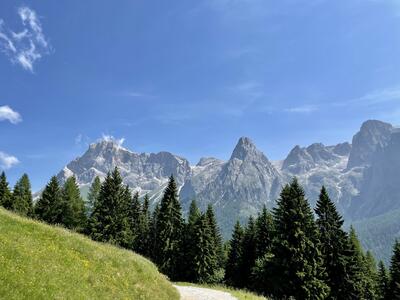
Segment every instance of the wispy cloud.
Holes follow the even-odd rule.
[[[122,146],[125,140],[125,138],[120,138],[120,139],[113,137],[115,136],[110,135],[102,134],[102,136],[99,140],[98,138],[98,142],[104,141],[108,142],[112,142],[119,146]]]
[[[8,169],[19,163],[19,161],[16,157],[0,151],[0,168],[4,170],[7,169]]]
[[[8,106],[0,106],[0,121],[2,121],[6,120],[12,123],[12,124],[16,124],[22,121],[22,118],[20,114]]]
[[[302,106],[294,107],[286,109],[285,108],[285,112],[292,113],[310,113],[314,112],[318,110],[318,107],[315,105],[304,105]]]
[[[51,54],[52,48],[45,36],[40,22],[36,12],[28,7],[25,6],[18,9],[18,14],[21,20],[23,26],[23,30],[18,32],[4,28],[4,21],[0,19],[0,48],[10,59],[12,63],[16,63],[22,66],[26,70],[33,72],[35,62],[40,59],[41,59],[43,55]]]

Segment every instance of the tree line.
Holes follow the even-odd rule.
[[[264,207],[256,217],[250,217],[245,227],[238,222],[234,227],[231,239],[224,243],[211,204],[203,213],[192,200],[187,218],[183,216],[176,183],[172,175],[160,202],[151,210],[148,195],[142,201],[137,192],[132,194],[131,189],[123,183],[117,167],[101,182],[97,176],[90,187],[86,203],[82,198],[75,177],[69,177],[61,187],[56,177],[52,177],[37,201],[33,203],[29,178],[25,173],[11,191],[4,171],[0,176],[0,205],[17,213],[49,223],[61,225],[87,235],[94,240],[109,243],[132,250],[152,260],[171,280],[207,283],[223,283],[231,286],[255,291],[275,299],[400,299],[400,243],[396,241],[389,269],[381,262],[377,265],[372,254],[364,251],[353,227],[347,233],[343,228],[343,220],[323,186],[314,213],[308,202],[303,189],[295,179],[283,188],[275,206],[271,211]]]

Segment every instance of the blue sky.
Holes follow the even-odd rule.
[[[88,144],[106,135],[125,139],[124,146],[138,152],[155,152],[167,150],[185,157],[195,164],[201,156],[212,156],[227,159],[240,136],[249,136],[270,159],[283,159],[293,146],[321,142],[328,144],[349,141],[364,120],[374,118],[400,125],[400,0],[289,0],[269,1],[263,0],[147,1],[29,1],[1,0],[0,6],[0,165],[7,173],[12,184],[24,172],[29,173],[35,190],[41,187],[68,162],[85,151]]]

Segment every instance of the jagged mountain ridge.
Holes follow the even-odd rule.
[[[304,187],[311,204],[314,205],[322,185],[326,186],[342,214],[349,220],[364,217],[361,212],[373,210],[374,200],[362,195],[371,195],[367,188],[379,187],[366,181],[382,177],[370,175],[381,171],[377,166],[381,165],[387,156],[382,154],[391,141],[394,130],[391,125],[383,122],[371,120],[364,123],[353,139],[352,144],[346,142],[331,146],[316,143],[306,147],[295,146],[282,162],[271,162],[255,145],[248,137],[240,138],[228,161],[223,161],[216,158],[202,158],[197,165],[191,166],[185,158],[168,152],[150,153],[136,153],[124,148],[113,140],[102,141],[91,145],[84,155],[69,163],[58,175],[59,181],[64,181],[68,176],[75,175],[80,185],[87,187],[97,175],[104,179],[107,172],[115,167],[119,168],[126,184],[143,194],[149,193],[154,204],[159,200],[170,175],[174,175],[180,187],[180,194],[183,207],[187,209],[191,200],[195,198],[203,210],[209,203],[213,205],[225,236],[229,235],[234,222],[238,219],[245,221],[247,217],[256,213],[264,204],[271,208],[279,195],[281,187],[295,176]],[[397,159],[393,153],[391,159]],[[371,194],[379,195],[379,191]],[[387,205],[388,209],[394,205]]]

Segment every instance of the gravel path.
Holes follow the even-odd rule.
[[[175,284],[175,287],[179,292],[181,296],[181,300],[236,300],[238,299],[234,297],[230,294],[226,292],[203,288],[188,286],[176,286]]]

